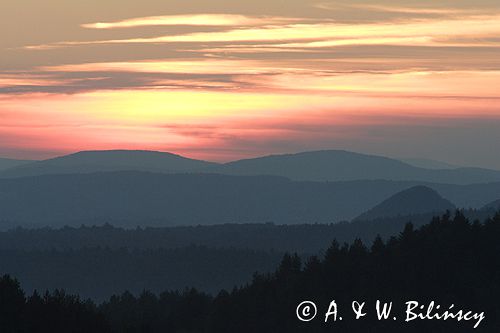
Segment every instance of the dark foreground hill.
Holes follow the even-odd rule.
[[[455,210],[455,206],[449,201],[440,196],[436,191],[426,186],[416,186],[397,193],[371,209],[357,217],[355,220],[371,220],[383,218],[431,213],[437,215],[444,212]]]
[[[378,238],[369,247],[360,241],[342,247],[334,240],[323,258],[313,257],[305,260],[296,255],[285,255],[273,274],[256,274],[248,285],[212,296],[193,290],[182,292],[165,292],[159,295],[145,291],[138,297],[126,293],[112,297],[100,306],[57,292],[40,297],[38,293],[30,297],[25,296],[16,281],[6,276],[0,280],[0,316],[5,332],[144,332],[242,333],[321,332],[424,332],[497,332],[500,325],[500,309],[498,305],[500,266],[496,265],[500,251],[500,214],[482,223],[471,223],[460,213],[453,218],[446,216],[433,219],[431,223],[416,230],[409,224],[398,237],[385,242]],[[376,300],[392,303],[388,319],[376,320]],[[365,302],[364,310],[365,316],[356,320],[351,308],[352,301]],[[331,314],[325,324],[325,316],[333,300],[338,307],[338,315]],[[297,310],[298,305],[307,300],[314,303],[317,313],[313,308]],[[425,315],[428,310],[434,319],[415,320],[412,313]],[[435,314],[443,315],[446,310],[454,316],[445,320],[436,320]],[[419,305],[408,312],[411,300]],[[310,321],[299,321],[298,314]],[[465,319],[459,316],[469,312]]]
[[[432,213],[402,217],[382,218],[371,221],[358,221],[350,223],[303,225],[242,224],[191,227],[122,229],[110,226],[51,229],[47,228],[34,230],[18,229],[0,233],[0,274],[10,274],[16,276],[23,284],[27,291],[63,288],[67,291],[98,300],[102,300],[113,294],[129,290],[136,294],[145,288],[155,292],[165,289],[180,289],[191,286],[205,292],[213,292],[248,282],[254,272],[271,272],[284,252],[297,253],[304,257],[315,254],[322,255],[334,238],[340,243],[351,243],[357,239],[369,244],[379,234],[385,241],[402,232],[406,223],[410,222],[419,227],[432,219]],[[479,211],[466,211],[467,217],[480,218]]]
[[[352,219],[398,192],[420,184],[416,182],[368,181],[336,182],[299,182],[280,177],[264,176],[228,176],[212,174],[159,174],[139,172],[112,172],[106,173],[60,175],[4,179],[0,179],[0,219],[3,229],[19,226],[54,226],[110,223],[117,226],[170,226],[208,224],[272,222],[279,224],[327,223]],[[465,185],[425,184],[458,207],[477,208],[500,197],[500,183]]]

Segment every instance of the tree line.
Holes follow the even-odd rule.
[[[126,290],[136,295],[145,289],[155,293],[160,293],[166,289],[179,290],[189,287],[193,287],[205,292],[216,293],[222,289],[229,289],[236,285],[242,285],[250,281],[254,272],[272,272],[279,263],[283,253],[229,248],[211,248],[193,245],[181,248],[169,249],[157,248],[153,249],[105,248],[85,248],[61,250],[52,249],[14,250],[0,250],[0,274],[9,274],[18,278],[27,294],[35,290],[47,290],[63,289],[67,292],[100,302],[108,299],[111,295],[121,293]]]
[[[468,322],[420,320],[407,323],[401,320],[378,321],[373,313],[368,313],[363,320],[355,320],[348,310],[353,299],[373,304],[379,299],[394,302],[394,309],[401,309],[407,300],[417,300],[423,303],[435,301],[441,304],[484,311],[487,316],[477,332],[497,332],[500,325],[500,307],[497,299],[500,293],[500,213],[482,222],[469,220],[458,211],[453,217],[449,214],[433,218],[430,223],[418,228],[409,223],[400,234],[387,240],[377,237],[369,246],[358,239],[348,245],[333,241],[323,255],[303,258],[296,254],[285,254],[274,273],[255,274],[251,282],[243,286],[221,291],[215,297],[193,289],[163,292],[159,295],[146,291],[136,296],[128,292],[113,297],[99,305],[57,291],[52,294],[25,296],[16,280],[6,276],[0,280],[0,323],[6,332],[237,332],[420,332],[471,332],[473,324]],[[342,321],[324,323],[321,317],[309,322],[299,321],[296,316],[297,305],[304,300],[314,301],[318,309],[326,310],[334,298],[345,316]]]
[[[193,245],[221,248],[251,249],[261,251],[294,252],[301,254],[315,254],[328,248],[333,238],[342,243],[351,243],[357,238],[368,244],[379,234],[384,240],[401,232],[407,222],[411,222],[416,227],[427,224],[435,214],[427,213],[423,214],[388,217],[369,220],[323,224],[310,224],[282,225],[271,223],[226,224],[170,227],[138,227],[128,229],[114,226],[108,223],[101,225],[82,225],[78,227],[67,226],[59,228],[46,227],[34,229],[18,227],[7,231],[0,231],[0,250],[75,250],[83,248],[138,249],[168,249],[183,248]],[[471,220],[483,220],[495,214],[495,210],[478,210],[468,209],[461,212]]]

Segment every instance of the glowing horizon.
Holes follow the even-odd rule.
[[[17,37],[6,36],[0,46],[0,156],[32,158],[53,156],[80,150],[113,149],[152,149],[218,161],[283,152],[336,148],[393,156],[434,158],[461,165],[476,165],[500,169],[500,158],[495,153],[500,136],[500,6],[484,0],[471,6],[465,2],[444,2],[439,6],[432,2],[396,1],[356,1],[348,3],[307,1],[291,1],[285,9],[277,1],[219,5],[198,1],[196,6],[177,2],[167,1],[163,4],[145,0],[138,10],[133,1],[120,2],[113,0],[102,6],[71,4],[58,0],[49,6],[17,18],[8,14],[26,6],[10,0],[0,17]],[[118,14],[110,9],[121,4]],[[28,0],[34,8],[38,8],[35,0]]]

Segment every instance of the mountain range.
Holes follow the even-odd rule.
[[[332,181],[377,180],[412,181],[454,184],[468,184],[492,182],[500,181],[500,171],[480,168],[430,169],[416,167],[398,160],[380,156],[362,154],[340,150],[330,150],[306,152],[293,154],[273,155],[249,159],[245,159],[222,164],[192,159],[169,153],[146,151],[113,150],[115,151],[86,151],[47,160],[34,162],[16,166],[0,172],[0,177],[5,178],[43,175],[50,174],[87,173],[109,171],[143,171],[165,173],[213,173],[229,175],[266,175],[287,177],[292,180],[305,181]]]
[[[278,224],[329,223],[352,219],[375,206],[396,193],[418,185],[428,186],[458,207],[469,208],[479,208],[500,197],[500,183],[465,185],[437,184],[402,181],[371,180],[365,181],[330,182],[294,181],[283,177],[269,176],[233,176],[213,174],[166,174],[131,171],[81,174],[51,175],[5,179],[0,179],[0,221],[3,229],[19,226],[51,226],[110,223],[117,226],[135,227],[139,225],[146,226],[203,225],[229,223],[255,223],[274,222]],[[417,206],[419,201],[425,201],[425,191],[422,196],[414,198]]]
[[[192,159],[169,153],[142,151],[115,150],[82,152],[42,161],[25,161],[11,162],[12,167],[0,172],[0,228],[23,226],[98,224],[109,222],[118,226],[147,225],[151,226],[204,225],[227,223],[259,223],[272,221],[278,224],[327,223],[349,220],[369,220],[390,217],[444,212],[456,208],[480,208],[500,198],[500,171],[473,168],[433,169],[418,168],[394,159],[337,150],[321,151],[260,157],[221,164]]]

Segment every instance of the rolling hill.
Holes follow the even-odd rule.
[[[215,166],[214,163],[186,158],[179,155],[169,153],[150,151],[112,150],[110,151],[84,151],[47,160],[34,162],[9,169],[0,174],[3,177],[19,177],[49,174],[90,173],[94,172],[115,171],[142,171],[175,173],[194,172]]]
[[[340,150],[325,150],[299,153],[295,154],[274,155],[251,159],[241,160],[224,164],[217,169],[219,173],[235,175],[270,175],[283,176],[295,180],[330,181],[372,180],[376,179],[391,180],[407,180],[437,183],[460,184],[468,184],[500,181],[500,171],[476,168],[438,169],[426,169],[412,166],[398,160],[379,156],[362,154]]]
[[[382,202],[356,218],[355,220],[373,220],[383,218],[424,214],[430,213],[439,214],[448,211],[452,211],[457,208],[449,201],[440,196],[436,191],[426,186],[415,186],[397,193]]]

